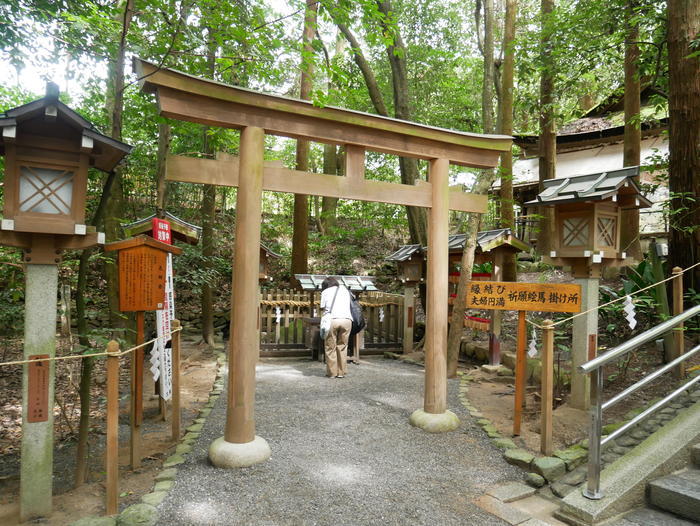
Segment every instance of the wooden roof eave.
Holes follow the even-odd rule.
[[[500,153],[510,149],[512,141],[510,136],[477,134],[453,131],[385,117],[332,107],[317,107],[310,102],[265,94],[196,77],[173,70],[162,68],[140,59],[134,59],[134,65],[144,91],[156,92],[161,114],[167,117],[216,126],[235,128],[258,126],[270,134],[334,144],[354,144],[373,151],[426,159],[446,158],[454,164],[484,168],[496,166]]]

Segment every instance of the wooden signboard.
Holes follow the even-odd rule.
[[[119,276],[120,308],[121,312],[146,311],[153,311],[162,309],[165,301],[165,291],[166,253],[146,246],[142,246],[119,251]]]
[[[526,283],[512,282],[474,281],[468,284],[466,303],[467,308],[494,310],[534,311],[555,312],[580,312],[582,303],[581,286],[574,284]]]
[[[48,420],[48,407],[49,375],[50,363],[46,361],[28,363],[28,400],[27,423],[43,422]],[[49,359],[48,354],[29,356],[29,360]]]

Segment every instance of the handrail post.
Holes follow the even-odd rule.
[[[683,313],[683,270],[679,267],[674,267],[672,271],[673,281],[673,316]],[[682,356],[684,352],[684,325],[681,321],[673,330],[674,358]],[[683,378],[685,374],[685,365],[682,363],[678,365],[675,371],[677,378]]]
[[[181,337],[181,325],[179,320],[175,319],[172,322],[173,333],[172,334],[172,396],[171,404],[172,416],[171,422],[172,430],[172,439],[175,443],[179,440],[180,432],[180,363]]]
[[[117,342],[113,340],[107,344],[107,402],[105,467],[106,471],[106,499],[105,503],[106,515],[114,515],[118,513],[119,477],[119,451],[118,434],[119,402],[119,377],[120,361],[119,346]]]
[[[589,411],[591,422],[589,438],[587,486],[583,493],[584,496],[592,500],[599,500],[603,496],[600,490],[601,456],[602,408],[603,378],[602,368],[596,368],[591,373],[591,403]]]

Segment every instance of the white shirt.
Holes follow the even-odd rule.
[[[326,313],[330,312],[333,319],[352,319],[350,308],[350,293],[346,287],[342,286],[338,287],[334,286],[324,290],[321,295],[321,302],[320,306],[322,311]],[[338,290],[336,299],[334,304],[333,302],[333,298],[336,293]],[[333,304],[333,308],[331,313],[331,304]]]

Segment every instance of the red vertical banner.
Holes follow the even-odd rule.
[[[172,244],[172,238],[171,231],[170,222],[166,220],[157,218],[152,219],[153,232],[152,237],[158,241],[168,244]]]

